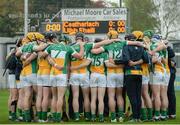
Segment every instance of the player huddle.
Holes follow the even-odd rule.
[[[63,111],[67,114],[69,86],[71,86],[72,97],[73,117],[74,121],[79,121],[81,117],[78,109],[82,108],[83,110],[84,119],[88,121],[97,121],[97,114],[99,122],[104,122],[104,111],[107,107],[103,106],[107,103],[109,110],[109,118],[111,122],[125,122],[125,115],[123,91],[126,90],[132,109],[132,114],[129,121],[132,122],[166,120],[168,116],[167,111],[168,105],[167,90],[170,74],[168,63],[168,58],[167,41],[161,39],[159,35],[156,35],[150,30],[143,32],[139,31],[135,31],[125,37],[125,40],[118,39],[118,33],[112,30],[107,33],[108,40],[97,39],[93,42],[85,42],[85,35],[82,33],[75,33],[75,41],[72,42],[68,35],[61,34],[58,38],[55,33],[50,32],[43,34],[36,32],[29,32],[23,39],[19,40],[15,49],[9,54],[7,58],[14,57],[15,63],[8,67],[9,71],[9,76],[8,78],[10,86],[9,109],[9,119],[16,121],[17,119],[21,121],[30,122],[34,120],[38,122],[46,122],[50,121],[55,122],[61,122],[63,118]],[[83,107],[80,107],[79,102],[79,95],[80,89],[82,90],[83,102]],[[108,102],[104,102],[105,93],[107,93]],[[17,105],[18,113],[16,113],[16,107]]]

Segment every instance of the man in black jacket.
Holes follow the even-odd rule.
[[[141,101],[141,95],[142,77],[142,72],[141,65],[143,62],[148,63],[149,61],[148,55],[146,51],[145,51],[143,47],[133,46],[128,45],[123,48],[122,57],[123,55],[123,60],[125,64],[125,84],[127,92],[129,99],[132,107],[133,119],[129,121],[134,122],[135,122],[139,121],[140,117]],[[134,31],[132,34],[135,36],[137,41],[142,41],[143,35],[144,34],[140,31]]]
[[[170,70],[170,78],[168,86],[168,93],[167,91],[169,103],[168,108],[168,114],[169,118],[174,118],[172,119],[176,118],[176,99],[174,87],[174,83],[176,76],[176,64],[173,58],[175,55],[174,51],[173,50],[170,46],[167,47],[168,55],[168,63]]]

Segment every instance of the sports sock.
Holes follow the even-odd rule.
[[[161,110],[161,116],[162,116],[166,117],[167,115],[167,111],[165,110]]]
[[[46,121],[47,119],[47,112],[42,112],[42,120]]]
[[[57,114],[56,112],[56,122],[60,122],[62,118],[62,113],[58,112]]]
[[[148,120],[151,120],[153,116],[152,114],[153,112],[152,108],[147,108],[147,114]]]
[[[147,120],[147,113],[146,108],[141,108],[141,112],[140,110],[141,116],[141,120],[144,120],[142,121]]]
[[[18,113],[21,118],[22,116],[22,110],[18,108]]]
[[[161,116],[160,115],[160,111],[159,110],[155,110],[154,116],[157,117]]]
[[[17,120],[16,119],[16,112],[11,112],[12,120],[13,121]]]
[[[115,112],[111,112],[110,117],[111,117],[111,121],[112,120],[116,119],[116,113]]]
[[[85,114],[84,115],[86,120],[90,120],[91,117],[90,112],[85,112]]]
[[[77,120],[79,119],[79,112],[74,112],[74,119]]]
[[[122,108],[118,108],[118,114],[117,112],[118,118],[123,117],[124,117],[124,113]]]
[[[104,115],[103,114],[99,114],[99,121],[102,122],[104,121]]]
[[[94,121],[96,120],[96,114],[91,114],[91,120]]]
[[[42,120],[42,113],[43,112],[39,111],[37,113],[38,120]]]
[[[56,121],[56,112],[53,112],[52,115],[52,119],[55,123]]]
[[[31,115],[30,110],[26,110],[24,111],[25,113],[25,122],[31,122]]]

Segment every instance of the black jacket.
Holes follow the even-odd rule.
[[[128,45],[124,47],[122,53],[122,60],[124,61],[125,67],[125,71],[126,69],[137,70],[141,70],[141,65],[129,66],[128,64],[130,60],[133,61],[137,61],[141,59],[142,59],[144,63],[149,63],[149,59],[150,61],[148,54],[143,47]]]

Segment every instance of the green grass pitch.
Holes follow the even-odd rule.
[[[9,92],[6,90],[0,90],[0,124],[18,124],[21,122],[10,122],[8,119],[8,108],[7,103]],[[147,124],[145,123],[152,124],[180,124],[180,91],[176,91],[176,96],[177,108],[176,112],[177,110],[177,116],[175,120],[160,121],[158,122],[145,122],[141,124]],[[83,121],[77,122],[70,121],[68,122],[63,122],[66,124],[89,124],[92,122],[87,122]],[[107,121],[101,124],[110,124],[110,122],[106,120]],[[96,122],[92,124],[96,124],[97,123],[98,125],[98,122]],[[127,123],[128,125],[128,122],[124,122],[125,124]]]

